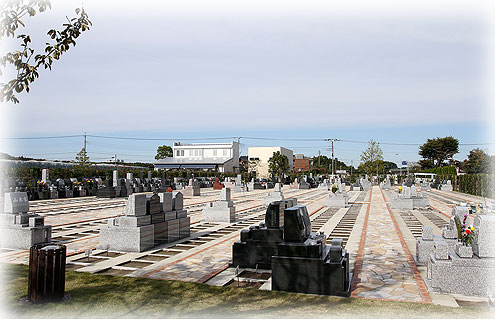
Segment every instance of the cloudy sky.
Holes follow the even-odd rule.
[[[248,146],[280,145],[308,155],[327,154],[329,143],[320,139],[336,138],[335,155],[344,161],[357,163],[368,139],[380,141],[386,159],[394,162],[419,160],[418,145],[433,137],[455,136],[462,144],[457,159],[463,160],[471,148],[482,147],[494,154],[493,117],[494,16],[493,1],[438,1],[377,1],[377,6],[366,1],[276,1],[231,1],[110,1],[86,0],[83,4],[94,26],[77,40],[77,45],[55,62],[52,71],[41,71],[29,94],[21,93],[19,105],[3,104],[3,137],[34,137],[89,134],[99,136],[157,138],[162,140],[126,140],[88,137],[88,149],[93,160],[105,160],[116,154],[125,160],[152,161],[158,145],[180,141],[187,142],[228,141],[232,137],[255,137],[268,139],[241,139],[244,155]],[[51,159],[71,159],[83,146],[83,137],[59,139],[21,140],[3,140],[1,151],[16,155],[29,155]],[[74,10],[83,2],[52,0],[52,10],[24,20],[37,48],[46,42],[46,31],[65,22],[65,16],[74,16]],[[228,137],[220,140],[187,140],[187,139]]]

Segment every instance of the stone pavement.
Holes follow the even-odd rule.
[[[354,269],[352,296],[390,300],[397,300],[430,303],[430,297],[423,281],[419,274],[412,257],[405,243],[384,197],[380,187],[374,186],[370,198],[370,202],[367,212],[368,218],[364,226],[359,250]]]

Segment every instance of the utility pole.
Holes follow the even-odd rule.
[[[332,145],[332,154],[331,152],[332,158],[332,176],[333,176],[335,171],[333,170],[335,170],[334,157],[334,141],[338,141],[338,139],[328,139],[328,141],[330,141]]]
[[[318,150],[318,166],[319,168],[321,164],[320,151],[321,150]]]
[[[86,132],[84,132],[84,151],[86,154],[86,150],[87,138]]]
[[[352,176],[353,164],[353,160],[351,160],[351,177],[350,181],[352,181]]]

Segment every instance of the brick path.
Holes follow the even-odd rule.
[[[368,218],[365,224],[360,245],[360,253],[356,258],[352,296],[390,300],[398,300],[430,303],[430,298],[426,288],[417,270],[412,257],[394,220],[380,188],[376,185],[372,190],[368,212]]]

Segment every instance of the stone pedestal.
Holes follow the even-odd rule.
[[[202,210],[202,220],[210,222],[235,222],[235,208],[230,195],[232,191],[228,188],[223,188],[221,192],[221,197],[219,201],[213,202],[208,203],[206,207]]]
[[[337,192],[335,193],[329,192],[325,200],[325,207],[343,208],[347,207],[348,203],[348,197],[346,193]]]
[[[268,193],[267,194],[263,199],[263,204],[267,206],[272,202],[276,201],[280,201],[284,199],[283,193],[282,193],[281,189],[281,185],[280,183],[276,183],[273,191]]]

